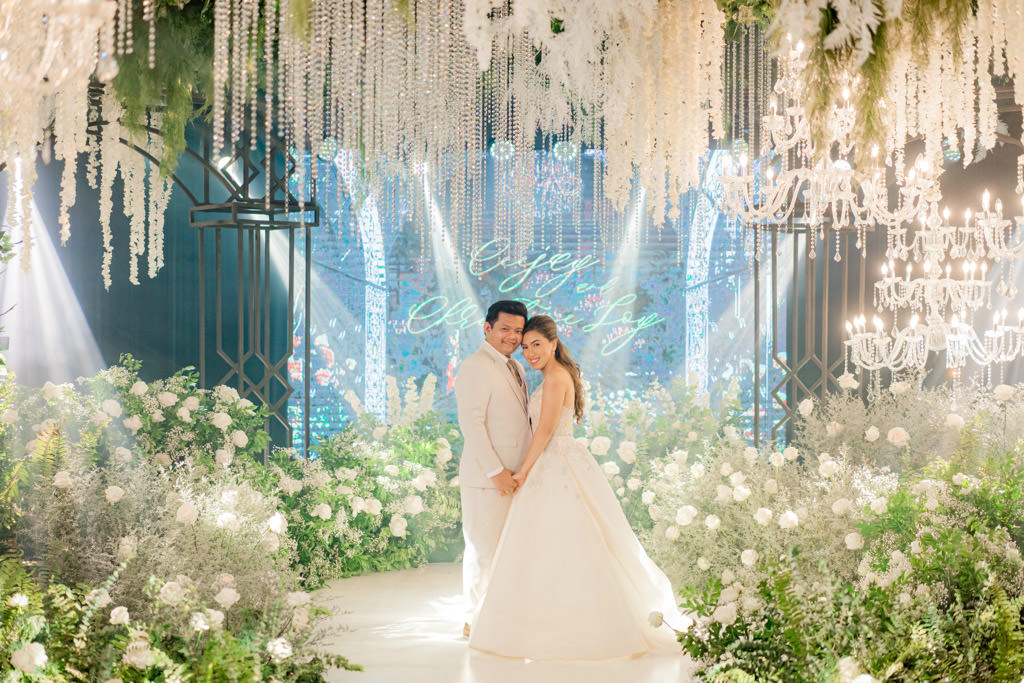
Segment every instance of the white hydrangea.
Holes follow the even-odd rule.
[[[597,436],[590,442],[590,449],[593,454],[597,456],[606,456],[611,446],[611,441],[608,437],[602,436]]]

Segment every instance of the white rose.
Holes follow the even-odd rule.
[[[269,529],[276,534],[283,535],[287,529],[287,522],[285,516],[279,511],[274,513],[268,520],[267,524]]]
[[[94,413],[91,419],[92,423],[97,426],[102,426],[108,423],[110,419],[103,411],[98,411]]]
[[[182,405],[191,411],[197,410],[200,406],[200,401],[198,397],[194,395],[190,395],[182,401]]]
[[[130,620],[130,616],[126,607],[122,606],[117,606],[110,611],[109,623],[113,625],[127,625]]]
[[[254,407],[254,403],[249,400],[245,398],[241,398],[236,404],[236,408],[247,410]]]
[[[621,498],[625,496],[625,488],[623,487],[619,487],[619,488],[615,490],[616,495]]]
[[[293,591],[286,594],[285,602],[290,607],[297,607],[307,605],[310,603],[311,599],[310,593],[303,591]]]
[[[778,522],[781,529],[791,529],[797,527],[799,523],[799,518],[793,511],[789,510],[780,515]]]
[[[710,564],[707,559],[702,556],[698,558],[697,563],[698,568],[702,571],[706,571],[710,568]]]
[[[114,399],[107,399],[102,402],[101,407],[102,411],[112,418],[116,418],[120,417],[123,411],[122,407],[118,401]]]
[[[145,394],[148,390],[148,386],[145,382],[140,380],[135,382],[130,389],[129,393],[136,396],[141,396]]]
[[[732,486],[737,486],[745,482],[746,478],[745,474],[741,471],[737,471],[732,473],[729,477],[729,481]]]
[[[880,497],[873,500],[870,504],[870,508],[875,514],[880,515],[887,513],[887,497]]]
[[[910,438],[909,434],[903,427],[894,427],[887,433],[887,441],[898,448],[906,446],[909,442]]]
[[[724,503],[728,502],[732,499],[733,491],[728,485],[719,484],[716,488],[716,497],[715,501],[719,503]]]
[[[909,382],[904,381],[899,381],[895,382],[892,382],[890,386],[890,390],[893,395],[901,395],[907,392],[910,388]]]
[[[376,516],[380,514],[382,510],[382,502],[374,498],[372,498],[366,501],[366,511],[371,515]]]
[[[131,451],[124,447],[116,447],[114,454],[116,459],[119,463],[124,464],[128,463],[131,459]]]
[[[681,466],[685,464],[687,460],[688,456],[688,452],[684,450],[675,450],[669,457],[677,464]]]
[[[707,516],[704,521],[705,526],[710,530],[713,531],[718,529],[721,522],[720,518],[713,514]]]
[[[109,594],[106,590],[101,590],[103,591],[96,592],[95,603],[96,607],[102,609],[111,604],[112,600]]]
[[[753,517],[758,524],[762,526],[767,526],[771,521],[773,514],[771,510],[763,507],[757,510],[754,514]]]
[[[278,663],[292,656],[292,648],[289,642],[283,638],[278,638],[268,642],[266,648],[272,659]]]
[[[393,477],[398,476],[400,471],[398,467],[394,465],[388,465],[384,467],[384,473],[389,476]]]
[[[190,621],[190,625],[193,631],[198,632],[204,632],[210,630],[211,626],[207,617],[203,612],[194,612],[191,617]]]
[[[239,430],[234,430],[231,435],[231,440],[234,446],[238,448],[244,448],[248,444],[249,440],[247,436],[243,431]]]
[[[215,460],[216,464],[222,467],[229,467],[233,461],[233,454],[230,450],[224,449],[217,449],[215,452]]]
[[[638,489],[642,486],[641,480],[636,478],[631,478],[626,481],[626,486],[629,490],[634,491]]]
[[[774,495],[774,494],[778,493],[778,489],[779,490],[777,481],[774,479],[767,479],[764,483],[764,489],[766,493]]]
[[[34,642],[30,642],[21,648],[12,652],[10,661],[12,665],[23,672],[33,674],[40,668],[45,667],[48,661],[48,657],[42,644]]]
[[[809,417],[813,411],[814,407],[813,401],[809,398],[808,398],[801,401],[798,405],[798,410],[801,415],[805,418]]]
[[[320,519],[325,521],[330,519],[332,515],[332,510],[330,506],[324,502],[315,506],[311,511],[311,516],[320,518]]]
[[[697,509],[691,505],[685,505],[677,510],[676,523],[680,526],[688,526],[694,520],[698,513]]]
[[[239,497],[239,493],[237,489],[229,489],[222,490],[221,495],[221,503],[228,506],[233,506],[237,504]]]
[[[751,490],[742,484],[737,486],[733,489],[732,494],[733,499],[737,502],[742,502],[746,500],[751,494]]]
[[[872,425],[865,432],[865,440],[869,442],[874,442],[879,438],[880,434],[879,430],[876,426]]]
[[[689,431],[687,435],[687,441],[692,442],[693,442],[697,441],[699,437],[698,436],[697,432],[693,431]]]
[[[15,593],[8,599],[6,604],[11,607],[20,608],[28,607],[29,599],[27,595],[19,592],[20,593]]]
[[[723,462],[720,467],[720,472],[721,476],[726,477],[733,473],[733,469],[732,465],[728,462]]]
[[[673,462],[667,464],[664,469],[664,475],[669,478],[674,478],[678,476],[680,472],[680,467],[678,463]]]
[[[223,529],[234,532],[240,531],[240,523],[237,516],[233,513],[229,512],[222,512],[217,516],[216,523],[217,527]]]
[[[661,509],[657,506],[652,505],[648,507],[648,513],[652,520],[657,521],[662,517]]]
[[[208,608],[206,611],[206,615],[208,622],[213,629],[222,626],[225,617],[224,613],[216,609]]]
[[[185,525],[191,525],[195,523],[199,516],[199,511],[194,505],[188,502],[184,502],[178,507],[176,514],[176,521]]]
[[[387,432],[387,427],[382,425],[373,429],[372,436],[375,441],[381,441],[386,436]]]
[[[993,396],[1000,401],[1008,401],[1013,397],[1014,389],[1012,386],[1004,384],[999,384],[993,390]]]
[[[415,515],[423,512],[425,508],[421,497],[417,495],[413,495],[406,498],[403,502],[405,513],[411,515]]]
[[[165,417],[162,411],[158,409],[153,411],[150,415],[151,420],[155,423],[159,423],[165,421]]]
[[[651,491],[645,491],[641,494],[641,500],[644,505],[650,505],[654,501],[655,497],[655,493]]]
[[[663,614],[658,611],[652,611],[648,616],[648,622],[652,627],[657,628],[661,626],[664,622]]]
[[[294,631],[302,631],[308,626],[309,620],[309,613],[308,609],[299,607],[293,611],[291,626]]]
[[[930,497],[926,499],[924,506],[928,511],[933,511],[938,508],[939,503],[937,499],[933,497]]]
[[[65,470],[61,470],[56,473],[53,480],[53,486],[60,489],[67,489],[73,486],[73,480],[69,472]]]
[[[130,430],[133,435],[137,433],[142,426],[141,418],[137,415],[133,415],[121,421],[125,427]]]
[[[224,587],[214,596],[214,600],[225,609],[229,609],[240,600],[240,595],[233,587]]]
[[[602,436],[598,436],[593,439],[590,444],[590,449],[593,454],[599,456],[607,455],[611,445],[611,441],[608,437]]]
[[[109,503],[114,504],[121,500],[125,493],[124,489],[115,485],[106,487],[105,492],[105,497]]]
[[[613,461],[609,461],[604,463],[601,467],[605,474],[609,476],[613,476],[619,474],[620,470],[617,464]]]
[[[858,550],[863,548],[865,540],[859,532],[851,532],[845,536],[844,540],[846,547],[850,550]]]
[[[820,463],[818,470],[821,476],[826,478],[834,476],[838,471],[838,464],[832,460],[826,460]]]
[[[184,599],[185,593],[184,587],[176,581],[167,581],[161,588],[158,595],[162,601],[170,605],[175,605],[179,603]]]
[[[958,486],[963,486],[968,480],[968,476],[961,472],[956,473],[952,478],[952,483]]]
[[[799,450],[792,446],[789,446],[783,450],[783,455],[786,460],[791,461],[796,461],[799,457]]]
[[[834,514],[839,515],[845,515],[851,510],[851,502],[846,498],[840,498],[833,502],[831,508]]]
[[[959,414],[951,413],[946,416],[945,421],[945,426],[954,429],[960,429],[964,426],[965,422],[963,418]]]
[[[749,567],[755,565],[759,557],[757,551],[752,549],[745,549],[741,554],[741,560],[742,564]]]
[[[636,461],[637,447],[634,442],[626,440],[619,445],[618,454],[619,458],[626,464],[631,464]]]
[[[178,400],[177,395],[172,392],[165,391],[157,393],[157,399],[161,408],[166,408],[174,405]]]
[[[221,430],[226,431],[233,421],[229,414],[222,412],[215,412],[210,417],[211,424]]]
[[[665,537],[669,540],[673,541],[678,539],[680,535],[680,531],[678,527],[674,526],[669,526],[665,532]]]
[[[735,575],[732,570],[727,568],[728,569],[723,570],[721,577],[722,583],[726,585],[732,584],[735,580]]]
[[[733,602],[718,606],[712,614],[712,620],[725,626],[733,625],[737,618],[737,610],[736,603]]]
[[[405,537],[408,524],[406,519],[400,516],[395,516],[390,520],[389,527],[392,534],[396,537],[402,538]]]
[[[844,372],[838,379],[838,384],[840,388],[850,390],[858,388],[860,383],[855,376],[848,372]]]
[[[353,517],[362,512],[366,511],[366,502],[361,496],[355,496],[350,499],[349,504],[351,508]]]
[[[844,428],[839,422],[832,421],[827,424],[826,429],[827,435],[833,438],[841,434]]]
[[[696,463],[690,467],[690,472],[691,476],[695,479],[702,479],[705,473],[705,468],[700,463]]]
[[[775,467],[780,467],[784,465],[785,461],[784,457],[782,453],[776,451],[769,455],[769,463]]]
[[[188,423],[192,423],[192,418],[190,412],[186,406],[180,406],[176,411],[176,416],[184,422]]]
[[[0,418],[4,423],[9,424],[15,424],[19,419],[19,414],[12,408],[7,408],[4,412]]]
[[[723,433],[727,440],[731,441],[735,441],[739,440],[739,433],[735,426],[729,425],[723,427]]]
[[[435,461],[439,466],[443,466],[452,460],[453,456],[452,451],[448,447],[443,447],[438,450],[435,457]]]
[[[302,482],[291,478],[285,474],[282,474],[279,485],[282,491],[287,495],[294,494],[302,490],[303,486]]]

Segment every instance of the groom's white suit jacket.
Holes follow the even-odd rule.
[[[532,435],[528,412],[528,391],[525,396],[507,366],[507,358],[485,340],[480,349],[464,360],[459,367],[455,381],[459,425],[464,438],[464,447],[459,470],[460,484],[465,487],[494,488],[490,476],[504,468],[517,472],[525,457]],[[525,386],[525,375],[520,362],[513,361]]]

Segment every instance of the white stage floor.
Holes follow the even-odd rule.
[[[375,574],[334,581],[314,594],[314,601],[333,612],[324,646],[364,667],[364,672],[332,671],[327,680],[360,683],[536,683],[673,683],[693,680],[688,674],[691,664],[686,656],[647,656],[632,660],[589,664],[547,663],[505,659],[471,651],[461,636],[461,564],[432,564],[418,569]]]

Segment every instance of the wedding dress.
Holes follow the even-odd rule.
[[[667,577],[648,557],[631,528],[605,476],[588,449],[573,439],[573,408],[564,405],[556,431],[513,500],[492,565],[488,589],[474,619],[469,644],[471,648],[503,656],[539,660],[589,660],[636,656],[649,652],[681,652],[672,630],[666,626],[653,627],[649,618],[652,611],[662,612],[666,622],[680,629],[687,620],[678,614],[674,593]],[[543,385],[536,390],[530,401],[532,424],[538,424]]]

